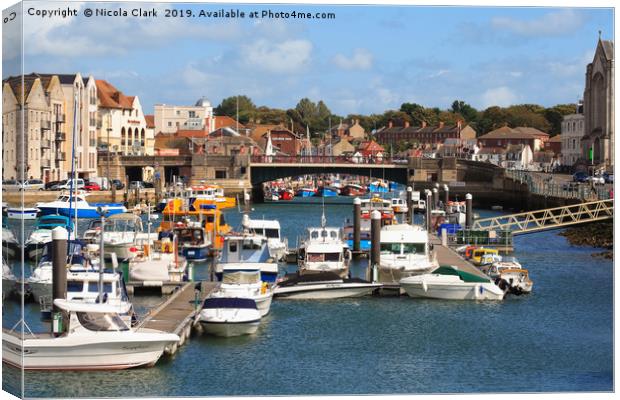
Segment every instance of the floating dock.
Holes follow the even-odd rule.
[[[199,313],[204,299],[217,287],[218,283],[214,282],[201,281],[199,282],[186,282],[175,291],[169,298],[154,309],[140,322],[136,328],[138,331],[142,329],[152,329],[177,334],[181,340],[177,343],[166,348],[166,354],[172,354],[190,338],[192,328],[199,322],[196,317]]]

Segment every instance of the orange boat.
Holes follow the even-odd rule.
[[[163,220],[160,226],[160,230],[173,230],[177,225],[177,223],[184,223],[187,219],[200,221],[212,243],[214,248],[219,251],[223,246],[224,240],[223,236],[231,232],[231,228],[226,222],[222,211],[210,201],[206,199],[196,199],[189,207],[186,207],[183,199],[176,198],[168,202],[163,211]],[[212,239],[215,235],[215,240]]]

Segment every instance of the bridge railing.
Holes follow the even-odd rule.
[[[612,219],[614,210],[613,203],[611,199],[576,204],[565,206],[501,216],[481,219],[474,221],[472,230],[493,230],[510,231],[515,234],[538,231],[557,228],[577,224],[598,221],[608,219]]]
[[[294,164],[351,164],[374,165],[393,164],[393,160],[388,157],[373,157],[337,156],[313,156],[295,155],[291,156],[285,155],[275,155],[271,156],[263,155],[254,155],[250,157],[252,163],[261,164],[287,163]]]
[[[608,200],[611,196],[610,191],[603,185],[594,187],[590,184],[586,183],[569,182],[561,183],[555,182],[551,179],[545,178],[541,176],[533,174],[529,171],[505,169],[505,176],[508,178],[523,184],[527,184],[529,192],[535,194],[550,197],[574,199],[587,200]]]

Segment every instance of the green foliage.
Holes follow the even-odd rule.
[[[225,115],[234,118],[237,116],[237,103],[238,101],[239,122],[246,123],[250,121],[254,115],[256,107],[250,98],[244,95],[233,96],[223,99],[221,103],[216,107],[215,112],[216,115],[224,116]]]

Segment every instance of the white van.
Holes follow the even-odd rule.
[[[78,178],[74,181],[73,185],[73,189],[83,189],[85,185],[84,181],[85,180],[81,178]],[[57,190],[69,190],[71,189],[70,184],[70,180],[64,180],[62,184],[58,186]]]

